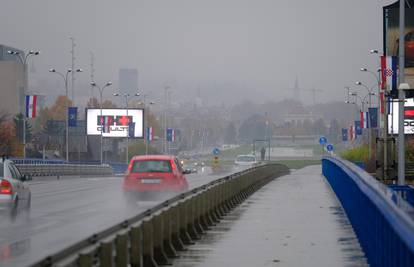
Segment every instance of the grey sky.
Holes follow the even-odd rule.
[[[199,86],[202,94],[210,103],[227,101],[233,103],[246,98],[260,103],[269,100],[280,100],[293,94],[286,89],[292,87],[297,74],[302,88],[319,88],[326,91],[319,101],[344,100],[344,85],[351,85],[357,80],[362,80],[369,84],[375,83],[372,77],[359,71],[360,66],[377,69],[378,59],[367,52],[373,48],[382,48],[382,6],[395,1],[357,0],[291,0],[287,1],[265,0],[121,0],[117,1],[101,0],[73,0],[69,1],[47,0],[1,0],[0,17],[0,43],[24,49],[36,48],[42,51],[42,55],[35,60],[36,73],[31,78],[37,90],[50,92],[51,88],[39,88],[57,85],[57,78],[46,72],[51,66],[62,70],[70,65],[70,36],[75,36],[77,44],[77,65],[86,71],[78,79],[78,93],[88,94],[87,85],[89,78],[89,52],[93,51],[96,58],[96,81],[103,84],[106,80],[114,81],[114,91],[117,86],[118,69],[124,67],[138,68],[140,87],[156,96],[161,94],[164,85],[171,85],[175,98],[191,99]],[[302,99],[310,104],[312,95],[304,93]]]

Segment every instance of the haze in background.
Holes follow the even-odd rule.
[[[90,51],[95,55],[95,79],[99,85],[109,80],[114,82],[112,89],[106,91],[105,97],[110,98],[112,93],[118,90],[118,73],[120,68],[138,68],[140,89],[152,94],[154,98],[162,98],[164,86],[169,85],[177,101],[192,101],[199,91],[205,101],[210,104],[234,104],[246,99],[256,102],[275,101],[291,97],[296,76],[302,89],[318,88],[325,91],[318,95],[318,102],[341,101],[345,98],[344,86],[353,85],[356,80],[361,80],[369,85],[375,84],[374,78],[365,73],[360,73],[359,68],[365,66],[373,70],[378,67],[378,57],[369,54],[370,48],[382,49],[382,6],[395,1],[357,0],[295,0],[285,1],[263,0],[211,0],[205,1],[183,0],[122,0],[118,1],[102,0],[75,0],[67,1],[47,0],[25,1],[3,0],[0,9],[0,43],[23,49],[38,49],[43,52],[29,67],[31,90],[51,95],[64,94],[63,85],[59,78],[48,73],[50,67],[63,70],[71,66],[70,36],[76,37],[76,66],[85,69],[77,78],[75,97],[76,104],[84,104],[91,93],[88,85],[90,80]],[[302,92],[302,101],[306,104],[313,104],[310,92]]]

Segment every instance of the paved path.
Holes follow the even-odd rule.
[[[188,247],[188,251],[183,253],[173,262],[175,266],[185,267],[190,266],[228,267],[233,266],[336,266],[367,266],[365,258],[350,224],[335,195],[321,173],[321,166],[310,166],[283,177],[276,179],[257,192],[218,225],[212,228],[196,245]]]

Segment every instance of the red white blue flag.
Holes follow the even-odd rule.
[[[147,127],[146,130],[146,138],[148,141],[152,141],[153,139],[153,128],[151,127]]]
[[[26,117],[29,118],[34,118],[36,117],[37,103],[37,96],[35,95],[26,95]]]
[[[349,129],[348,136],[349,141],[355,140],[356,139],[355,126],[356,125],[350,125]]]
[[[368,112],[362,112],[361,110],[360,115],[360,119],[361,127],[362,129],[367,128],[369,128],[369,116]]]
[[[397,57],[395,56],[381,56],[381,80],[382,88],[385,89],[393,90],[397,90]]]

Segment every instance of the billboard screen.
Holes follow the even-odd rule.
[[[127,137],[130,132],[131,132],[130,137],[143,138],[143,127],[144,109],[137,109],[102,109],[102,118],[100,109],[86,109],[87,135],[100,135],[102,130],[103,137]],[[101,130],[101,119],[107,124]],[[129,125],[134,125],[134,131],[129,131]]]
[[[399,2],[397,2],[388,6],[384,7],[384,52],[386,56],[398,56],[399,36]],[[405,12],[405,57],[405,82],[409,83],[411,88],[414,88],[414,9],[411,5],[411,7],[406,7]],[[396,98],[396,92],[393,92],[393,94]]]
[[[405,118],[404,123],[405,125],[404,130],[405,134],[414,134],[414,101],[413,97],[408,99],[407,98],[404,106]],[[390,104],[392,113],[388,115],[388,133],[391,134],[398,134],[398,122],[399,116],[398,111],[399,103],[397,102],[391,102]]]

